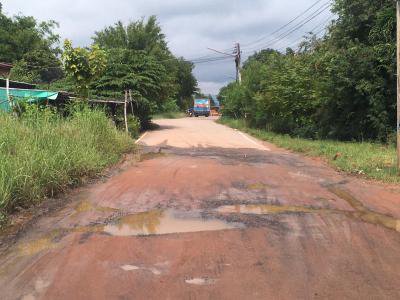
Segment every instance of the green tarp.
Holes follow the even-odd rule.
[[[36,103],[48,100],[56,100],[58,96],[58,92],[54,92],[41,90],[36,90],[14,89],[9,89],[10,98],[11,98],[14,104],[21,102]],[[10,111],[10,105],[7,98],[7,92],[5,88],[0,88],[0,110],[6,111]]]

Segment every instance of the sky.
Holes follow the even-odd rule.
[[[332,17],[329,9],[323,10],[324,4],[330,0],[322,0],[303,16],[276,33],[272,33],[289,22],[315,4],[318,0],[179,0],[74,0],[0,0],[3,5],[3,12],[10,16],[17,14],[29,15],[41,20],[47,20],[52,19],[58,22],[60,26],[57,30],[62,39],[70,38],[75,46],[86,46],[91,44],[93,33],[115,23],[120,20],[125,23],[149,16],[156,15],[165,34],[171,51],[177,56],[182,56],[190,60],[205,56],[220,57],[221,55],[208,49],[226,50],[230,52],[236,42],[241,42],[244,60],[256,50],[270,47],[278,49],[284,49],[288,46],[295,46],[307,32],[313,29],[315,33],[321,31]],[[222,61],[216,61],[196,65],[194,72],[203,93],[218,94],[220,88],[235,79],[235,62],[228,58]],[[307,21],[307,16],[314,17],[311,21],[298,28],[302,24],[302,20]],[[292,27],[294,32],[290,33]],[[290,34],[286,36],[285,32]]]

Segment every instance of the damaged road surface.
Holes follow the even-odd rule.
[[[38,218],[23,230],[11,244],[1,246],[0,267],[0,283],[1,299],[194,299],[400,299],[400,188],[346,176],[335,171],[319,161],[297,155],[256,140],[242,133],[217,124],[213,120],[201,119],[157,120],[160,128],[147,134],[140,142],[143,154],[140,161],[126,168],[110,178],[72,192],[63,206]]]

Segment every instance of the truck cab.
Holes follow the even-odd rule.
[[[211,104],[209,99],[195,99],[194,102],[193,112],[195,117],[204,116],[209,117],[211,113]]]

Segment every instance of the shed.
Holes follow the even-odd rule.
[[[1,63],[0,61],[0,75],[1,77],[5,77],[8,78],[11,70],[13,66],[12,64],[5,63]]]
[[[35,89],[37,85],[33,84],[9,80],[9,88],[26,89]],[[0,88],[6,88],[7,86],[7,79],[3,78],[0,78]]]
[[[21,89],[11,88],[7,90],[6,88],[0,88],[0,110],[5,111],[10,111],[12,105],[16,105],[21,102],[30,103],[38,103],[46,101],[53,101],[57,99],[59,95],[59,92],[55,92],[42,90],[28,89]]]

